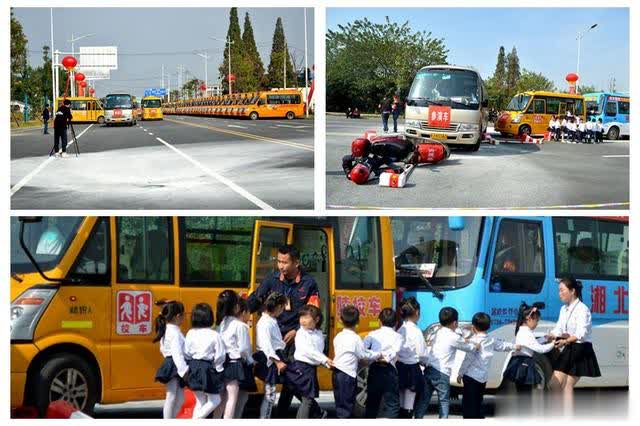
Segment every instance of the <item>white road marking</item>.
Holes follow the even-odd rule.
[[[628,158],[631,156],[627,154],[628,155],[604,155],[601,157],[606,158]]]
[[[243,129],[247,129],[249,128],[245,126],[241,126],[232,124],[228,124],[227,127],[230,127]]]
[[[274,208],[268,204],[225,177],[217,173],[212,170],[175,147],[162,139],[156,136],[157,140],[175,152],[212,177],[230,188],[237,193],[262,209],[267,210],[274,210]]]
[[[34,177],[48,165],[48,164],[56,159],[55,155],[52,155],[43,162],[37,167],[28,174],[15,185],[11,188],[10,195],[11,197],[23,187]],[[79,134],[75,137],[78,139],[94,125],[91,124]],[[72,139],[67,145],[67,147],[71,146],[75,142]]]
[[[149,132],[149,135],[153,136],[153,133]]]
[[[277,127],[281,127],[297,129],[305,128],[309,128],[311,126],[299,125],[292,125],[280,124],[276,124]]]

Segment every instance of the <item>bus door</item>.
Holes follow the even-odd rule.
[[[112,322],[111,345],[111,384],[113,390],[138,389],[138,399],[147,399],[157,397],[162,385],[154,382],[155,373],[163,359],[159,349],[159,343],[154,343],[154,321],[163,307],[155,303],[179,299],[179,289],[177,284],[176,257],[174,253],[174,237],[178,227],[170,217],[114,217],[112,224],[112,241],[115,241],[113,268],[115,272],[115,281],[112,290],[114,320]]]
[[[530,305],[536,302],[546,302],[548,289],[553,280],[549,272],[552,266],[544,251],[551,247],[545,247],[545,231],[542,219],[536,218],[516,218],[506,217],[497,219],[494,226],[488,263],[486,270],[488,275],[488,284],[486,301],[487,313],[492,317],[492,330],[517,321],[519,306],[523,301]],[[557,312],[549,313],[549,309],[541,310],[543,319],[557,320]]]

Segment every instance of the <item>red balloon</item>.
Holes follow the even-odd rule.
[[[82,73],[76,73],[75,76],[75,80],[79,82],[84,81],[85,79],[85,75]]]
[[[91,94],[95,93],[95,90],[92,88],[90,88],[89,91]]]
[[[574,83],[578,81],[579,80],[579,76],[577,74],[573,73],[568,73],[565,78],[567,82]]]
[[[62,60],[62,65],[63,65],[65,69],[70,70],[74,68],[77,64],[77,60],[72,56],[65,56]]]
[[[87,85],[86,81],[82,81],[81,83],[80,81],[80,86],[84,88],[88,86]]]
[[[236,80],[236,76],[233,74],[229,74],[228,79],[230,81],[234,81]]]

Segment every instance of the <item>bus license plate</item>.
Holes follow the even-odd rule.
[[[447,140],[447,134],[443,133],[431,133],[430,136],[432,139],[441,140]]]

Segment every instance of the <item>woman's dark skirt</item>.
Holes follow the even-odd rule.
[[[194,391],[200,391],[211,394],[218,394],[221,392],[223,385],[223,372],[216,372],[213,362],[208,360],[188,360],[189,370],[187,384],[190,389]]]
[[[573,343],[564,347],[562,351],[555,349],[549,354],[554,371],[560,371],[571,376],[582,377],[600,377],[601,375],[598,362],[592,345],[589,341],[584,343]]]
[[[176,378],[178,379],[180,387],[185,387],[186,385],[183,379],[179,375],[175,364],[171,356],[166,357],[161,365],[158,369],[155,376],[155,380],[161,383],[166,384],[173,379]]]
[[[504,373],[505,378],[519,385],[537,385],[542,382],[542,378],[537,369],[536,371],[534,358],[526,356],[513,356],[510,360]]]
[[[401,390],[407,389],[414,392],[424,387],[425,380],[419,363],[413,364],[407,364],[400,362],[396,362],[396,367],[398,372],[399,388]]]
[[[285,372],[285,379],[288,385],[294,392],[296,396],[312,399],[319,397],[319,385],[317,375],[317,367],[300,361],[295,361],[292,363],[287,365]]]
[[[279,375],[277,370],[277,366],[273,363],[269,366],[267,366],[267,358],[263,351],[257,351],[253,356],[255,363],[256,361],[255,370],[255,376],[262,380],[266,384],[282,384],[284,381],[283,376]],[[276,352],[281,360],[285,360],[284,355],[280,350]]]

